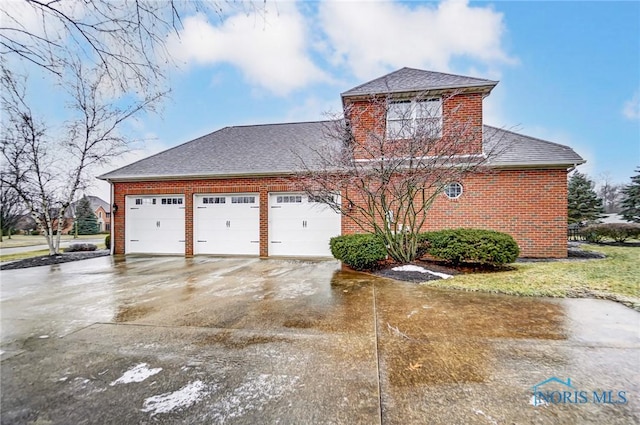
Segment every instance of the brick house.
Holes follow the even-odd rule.
[[[91,195],[86,195],[90,203],[92,210],[97,217],[98,229],[99,233],[109,232],[111,228],[111,209],[110,204],[99,197]],[[70,205],[65,213],[65,225],[62,232],[65,234],[73,232],[73,221],[78,201],[76,201]]]
[[[313,169],[317,148],[341,149],[341,142],[324,137],[327,121],[227,127],[98,177],[110,182],[112,189],[112,246],[115,254],[136,253],[195,255],[199,254],[271,256],[329,256],[329,237],[358,231],[351,221],[305,195],[299,177],[301,160]],[[491,144],[504,143],[507,147],[490,160],[491,173],[472,175],[452,184],[433,204],[425,230],[458,227],[486,228],[510,233],[519,244],[523,257],[566,257],[567,205],[567,172],[585,161],[569,147],[484,125],[481,104],[498,82],[490,80],[404,68],[342,93],[342,102],[349,114],[359,115],[352,128],[355,160],[366,160],[367,132],[384,132],[399,122],[392,112],[372,108],[373,98],[384,96],[399,104],[423,99],[445,132],[461,121],[467,123],[470,136],[459,155],[482,155]]]

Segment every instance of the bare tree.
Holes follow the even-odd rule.
[[[374,97],[358,106],[346,105],[343,116],[334,116],[325,127],[325,142],[319,147],[305,147],[314,153],[310,156],[298,155],[303,172],[303,184],[308,195],[316,201],[327,205],[366,232],[375,233],[385,242],[389,254],[395,261],[408,262],[417,258],[418,236],[426,223],[428,212],[435,200],[451,183],[463,180],[466,175],[490,171],[486,161],[493,157],[501,147],[496,135],[484,134],[485,139],[493,140],[482,148],[482,127],[465,119],[457,121],[442,118],[441,103],[431,103],[429,96],[419,95],[408,101],[400,103],[389,97]],[[442,101],[455,97],[455,93],[445,97]],[[460,115],[454,109],[449,116]]]
[[[192,12],[210,12],[221,17],[224,9],[243,7],[259,14],[260,3],[248,3],[225,0],[104,0],[80,1],[74,0],[22,0],[0,2],[0,54],[23,59],[62,77],[65,65],[79,56],[83,61],[104,69],[112,83],[124,91],[134,88],[143,92],[148,87],[156,87],[164,78],[163,72],[166,61],[170,61],[165,48],[166,37],[171,32],[177,32],[182,28],[181,15]]]
[[[597,193],[600,198],[602,199],[605,213],[616,213],[620,212],[620,203],[622,199],[622,191],[625,185],[614,183],[610,174],[607,172],[600,175],[600,182]]]
[[[79,191],[87,187],[91,168],[105,164],[128,149],[129,140],[118,131],[123,123],[134,116],[152,110],[164,93],[155,93],[141,100],[128,100],[121,98],[111,98],[104,88],[110,81],[106,70],[86,69],[78,60],[69,67],[71,74],[65,88],[68,92],[70,101],[68,106],[73,117],[65,126],[57,131],[47,127],[44,121],[36,116],[27,103],[26,77],[17,77],[1,62],[2,109],[6,119],[1,132],[2,163],[2,183],[16,192],[48,241],[50,255],[59,254],[60,237],[64,224],[64,213]]]
[[[0,242],[2,242],[5,232],[10,240],[11,238],[11,233],[22,215],[23,209],[20,199],[15,190],[3,183],[1,176],[0,179]],[[4,173],[1,170],[0,173]]]

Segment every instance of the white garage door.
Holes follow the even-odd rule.
[[[158,196],[127,196],[126,201],[126,253],[185,254],[185,212],[184,197],[177,195],[160,195]]]
[[[243,255],[259,255],[259,194],[241,194],[223,195],[217,194],[215,195],[196,195],[194,199],[194,218],[195,222],[194,233],[194,254]]]
[[[329,244],[330,238],[341,234],[341,216],[325,205],[309,199],[307,195],[299,193],[275,193],[270,195],[269,202],[269,255],[298,256],[331,256]]]

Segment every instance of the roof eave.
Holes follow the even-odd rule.
[[[294,171],[276,171],[274,172],[242,173],[216,174],[215,175],[209,174],[172,175],[130,175],[111,177],[107,175],[98,176],[97,178],[108,182],[128,182],[151,181],[187,180],[199,180],[208,179],[213,180],[235,178],[249,178],[262,177],[285,176],[298,174],[300,172]]]
[[[498,83],[498,81],[489,81],[486,83],[471,85],[467,84],[461,85],[451,85],[447,86],[405,90],[391,90],[380,92],[373,92],[349,94],[349,91],[341,93],[341,97],[343,100],[348,99],[369,98],[373,96],[386,95],[391,95],[405,93],[409,94],[416,93],[428,93],[439,94],[453,90],[458,90],[464,93],[477,92],[481,92],[486,95],[488,95]]]
[[[498,169],[537,169],[560,168],[566,168],[566,169],[580,165],[586,163],[586,160],[582,159],[581,160],[571,161],[563,161],[555,162],[551,161],[537,162],[491,162],[487,163],[487,166]]]

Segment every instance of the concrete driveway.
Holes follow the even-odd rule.
[[[396,424],[521,424],[628,424],[640,422],[640,314],[609,301],[535,299],[440,291],[361,274],[341,272],[337,262],[199,258],[100,258],[55,266],[7,271],[1,273],[1,424]]]

